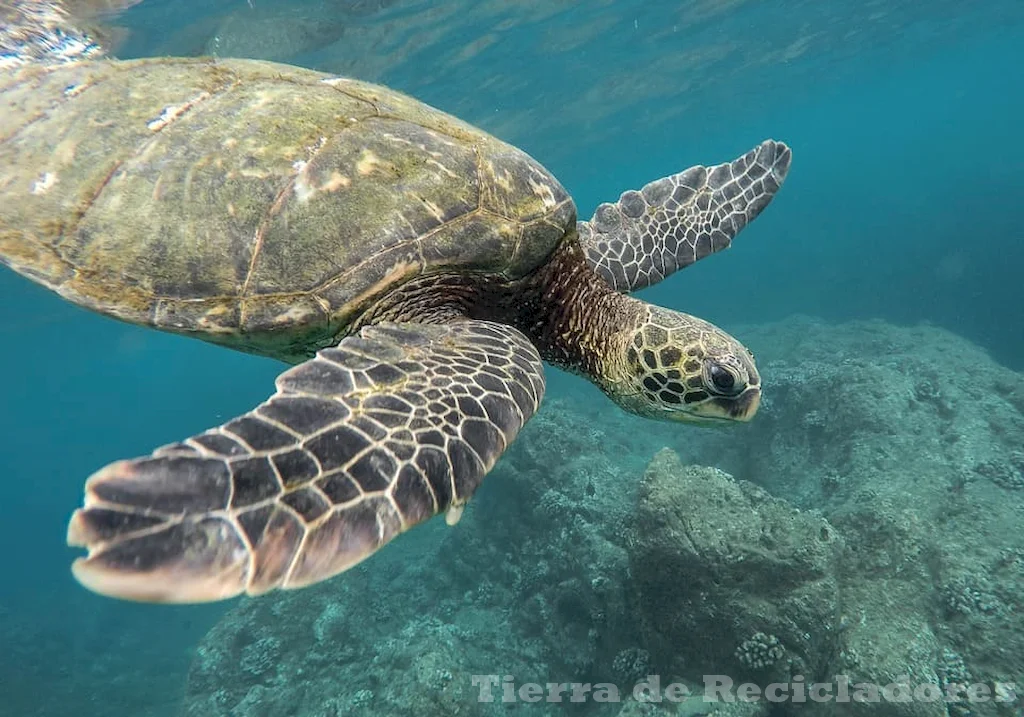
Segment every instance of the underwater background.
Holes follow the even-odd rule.
[[[63,535],[88,474],[116,458],[140,455],[245,411],[269,395],[280,364],[89,315],[6,270],[0,272],[0,546],[0,716],[333,715],[570,714],[559,705],[480,705],[467,676],[484,673],[550,680],[630,681],[651,671],[698,681],[701,672],[733,670],[759,678],[856,670],[872,678],[912,673],[934,681],[1024,679],[1024,269],[1024,141],[1024,4],[1018,0],[958,1],[458,1],[146,0],[118,16],[118,57],[164,54],[261,57],[385,83],[480,126],[530,152],[572,191],[583,219],[601,202],[693,164],[726,162],[771,136],[793,147],[794,164],[782,192],[730,249],[641,293],[642,298],[712,320],[754,348],[765,382],[765,407],[752,424],[723,431],[651,424],[624,415],[588,384],[550,369],[546,405],[487,479],[456,529],[434,520],[353,571],[314,589],[225,604],[182,607],[134,605],[93,596],[73,582]],[[733,531],[730,550],[756,567],[753,587],[730,573],[712,543],[688,556],[666,527],[681,516],[712,531]],[[585,714],[647,714],[631,704],[575,706]],[[1021,714],[1017,704],[976,706],[975,714]],[[941,704],[902,713],[946,715]]]

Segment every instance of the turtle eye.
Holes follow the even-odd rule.
[[[726,395],[735,395],[741,392],[743,387],[741,382],[737,378],[735,374],[727,368],[718,363],[710,363],[708,367],[708,375],[712,388],[718,393]]]

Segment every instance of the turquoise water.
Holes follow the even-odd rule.
[[[746,329],[771,351],[773,338],[757,331],[808,315],[830,326],[857,319],[880,319],[895,326],[936,325],[976,345],[1013,374],[1024,370],[1024,238],[1018,216],[1024,187],[1024,146],[1019,139],[1024,107],[1024,4],[1017,2],[642,2],[562,3],[282,2],[224,3],[213,16],[205,3],[148,0],[122,14],[120,56],[244,52],[385,83],[462,117],[524,148],[557,175],[574,196],[584,218],[601,201],[692,164],[725,162],[770,136],[793,146],[794,167],[779,197],[728,251],[641,293],[641,298],[702,316],[740,335]],[[67,568],[75,553],[64,546],[67,517],[80,502],[82,482],[94,469],[118,458],[139,455],[239,414],[266,397],[281,366],[273,362],[121,324],[78,310],[7,270],[0,272],[0,371],[5,378],[0,401],[0,540],[6,558],[0,586],[0,715],[180,715],[185,681],[197,645],[231,605],[160,607],[117,602],[92,595],[74,583]],[[607,433],[644,431],[632,418],[616,428],[616,408],[581,381],[549,371],[549,396],[566,416],[609,413]],[[617,458],[642,468],[661,444],[683,450],[698,428],[656,428],[644,453]],[[769,452],[772,434],[742,430],[732,439],[756,454]],[[1006,391],[981,382],[958,400],[974,402]],[[956,357],[931,350],[922,361],[939,371]],[[757,470],[724,461],[725,470],[758,483]],[[1024,445],[1015,423],[998,432],[1008,446]],[[837,409],[826,394],[819,409],[827,414]],[[1020,490],[1008,492],[1005,500],[1022,506]],[[498,511],[499,486],[485,505]],[[319,714],[271,708],[265,714]],[[795,354],[778,351],[779,369]]]

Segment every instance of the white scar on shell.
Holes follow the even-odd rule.
[[[170,105],[164,108],[160,115],[147,123],[147,128],[155,132],[160,131],[180,117],[198,103],[210,97],[210,93],[204,91],[186,102],[176,105]]]
[[[546,209],[550,209],[557,205],[557,201],[555,198],[554,193],[550,185],[546,183],[535,181],[532,177],[528,180],[533,193],[541,199]]]
[[[331,174],[322,182],[318,186],[310,181],[310,165],[317,154],[326,144],[326,138],[321,137],[317,143],[307,149],[309,160],[296,160],[292,166],[295,172],[293,186],[293,192],[300,202],[304,203],[317,194],[323,192],[332,192],[346,188],[351,185],[351,180],[336,170],[332,170]]]
[[[51,172],[45,172],[40,178],[33,182],[31,189],[31,193],[34,195],[41,195],[45,193],[57,183],[57,175]]]

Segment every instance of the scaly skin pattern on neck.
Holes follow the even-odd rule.
[[[625,348],[635,329],[648,319],[646,305],[613,289],[590,268],[574,234],[564,242],[547,263],[525,280],[513,292],[518,296],[517,311],[510,319],[513,324],[531,338],[546,361],[566,370],[589,378],[605,389],[608,380],[621,375],[625,367],[611,364],[612,357],[625,357]]]
[[[634,330],[648,319],[646,305],[611,288],[589,267],[574,233],[566,238],[545,264],[524,278],[511,281],[495,275],[438,275],[423,277],[401,286],[369,310],[353,331],[366,324],[386,321],[440,323],[464,317],[502,322],[515,326],[531,339],[545,361],[591,380],[606,392],[615,392],[617,384],[624,378],[627,367],[619,364]]]

